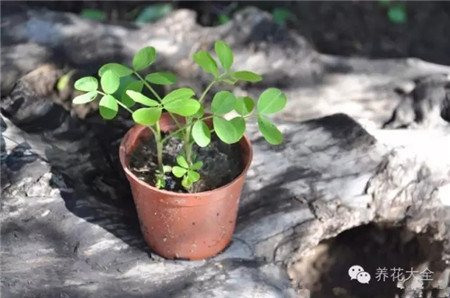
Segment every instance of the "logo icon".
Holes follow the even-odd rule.
[[[350,267],[348,271],[348,275],[349,275],[351,280],[352,280],[356,279],[359,283],[364,284],[368,284],[371,278],[370,274],[368,272],[364,271],[363,267],[358,265],[354,265]]]

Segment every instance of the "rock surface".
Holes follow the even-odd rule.
[[[343,232],[369,223],[399,225],[418,235],[424,235],[442,244],[441,258],[448,266],[450,230],[450,140],[448,123],[444,121],[438,127],[397,130],[379,129],[389,118],[401,98],[393,89],[400,88],[407,94],[416,87],[415,79],[432,74],[450,73],[450,68],[414,60],[375,61],[324,56],[315,52],[301,37],[278,28],[268,16],[256,10],[246,10],[225,26],[205,29],[197,25],[191,11],[178,11],[158,23],[140,28],[131,28],[114,24],[99,24],[91,31],[93,23],[73,15],[48,12],[20,11],[8,16],[2,40],[2,95],[2,149],[1,154],[2,202],[2,247],[2,297],[299,297],[308,293],[297,265],[322,241],[332,238]],[[254,123],[249,126],[249,134],[254,145],[254,160],[242,195],[238,223],[232,244],[221,254],[208,260],[192,262],[162,259],[148,249],[142,239],[128,184],[119,166],[117,150],[120,139],[131,123],[124,115],[108,123],[84,111],[82,116],[65,101],[71,94],[55,93],[53,75],[59,73],[61,66],[47,68],[44,73],[21,76],[43,64],[62,62],[84,71],[112,59],[129,61],[135,51],[146,45],[154,45],[163,53],[158,68],[171,70],[181,75],[180,84],[194,83],[194,88],[203,86],[205,81],[200,72],[190,73],[191,63],[187,54],[202,48],[210,49],[213,39],[225,39],[235,48],[237,65],[262,73],[268,81],[256,87],[237,86],[234,92],[255,95],[267,85],[275,85],[288,91],[289,105],[285,113],[275,120],[284,132],[285,142],[280,146],[269,146],[258,134]],[[428,289],[440,287],[442,295],[448,295],[448,275],[443,268],[432,268],[441,274],[440,285],[426,285]],[[433,109],[424,109],[425,119],[436,119]],[[440,101],[446,83],[437,84],[437,91]],[[42,86],[33,84],[37,79],[47,82]]]

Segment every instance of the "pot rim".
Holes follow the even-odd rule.
[[[245,179],[245,176],[251,164],[253,157],[253,152],[252,145],[248,137],[244,134],[239,143],[242,149],[243,146],[247,146],[248,150],[248,158],[243,170],[238,176],[228,183],[220,187],[211,190],[194,193],[181,193],[160,189],[153,186],[137,178],[137,177],[129,168],[127,162],[128,162],[127,153],[125,148],[125,144],[128,140],[132,131],[140,129],[139,130],[137,135],[139,136],[143,133],[145,129],[150,129],[147,127],[142,125],[136,124],[128,130],[122,139],[120,144],[119,151],[119,157],[121,165],[128,177],[132,178],[136,182],[141,185],[154,191],[160,192],[167,195],[174,197],[185,198],[205,197],[209,196],[215,192],[220,191],[224,189],[229,187],[241,179]]]

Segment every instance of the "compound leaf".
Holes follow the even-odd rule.
[[[151,65],[156,59],[156,51],[154,47],[146,47],[142,49],[133,57],[133,68],[137,71],[143,70],[144,69]]]
[[[196,121],[192,129],[192,136],[196,144],[201,147],[205,147],[210,143],[211,139],[211,133],[207,125],[202,121]]]
[[[87,76],[89,77],[84,77],[77,80],[74,84],[75,89],[79,90],[80,91],[87,91],[85,92],[93,91],[97,90],[98,86],[98,82],[96,78],[91,76]]]
[[[112,119],[117,115],[118,111],[118,105],[116,99],[111,95],[106,95],[101,98],[101,99],[99,103],[99,111],[101,116],[105,119]]]

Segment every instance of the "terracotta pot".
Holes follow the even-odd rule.
[[[141,141],[152,137],[152,132],[145,126],[136,125],[129,130],[121,142],[119,154],[122,166],[130,183],[141,226],[141,230],[147,243],[156,253],[167,258],[178,258],[195,260],[207,258],[215,255],[220,252],[230,243],[235,227],[240,196],[247,172],[252,159],[252,150],[250,141],[245,135],[239,143],[241,147],[244,165],[244,170],[238,177],[226,185],[213,190],[197,193],[177,193],[159,189],[142,181],[135,176],[128,167],[129,155]],[[173,131],[176,127],[167,114],[163,114],[160,121],[162,131]]]

